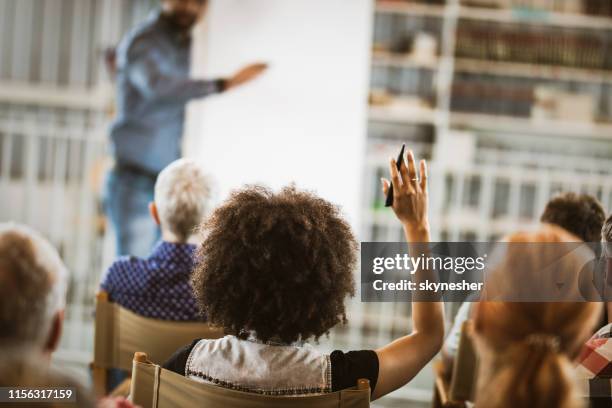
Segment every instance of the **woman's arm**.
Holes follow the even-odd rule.
[[[400,338],[376,351],[379,361],[379,371],[378,380],[372,396],[375,399],[385,395],[406,384],[435,356],[442,346],[444,333],[443,303],[439,302],[412,302],[413,331],[408,335]],[[398,172],[394,159],[390,161],[391,182],[393,186],[394,194],[393,210],[402,224],[409,247],[423,247],[422,243],[429,243],[430,237],[428,214],[428,199],[427,168],[424,159],[420,163],[420,182],[418,179],[413,152],[409,151]],[[414,276],[417,282],[427,279],[429,270],[418,270]],[[383,191],[386,195],[389,188],[389,181],[382,179]]]

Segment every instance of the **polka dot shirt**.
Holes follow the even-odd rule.
[[[121,257],[111,265],[101,285],[102,289],[109,293],[109,298],[114,302],[142,316],[157,319],[179,321],[202,321],[203,317],[199,313],[189,281],[194,262],[195,245],[161,241],[155,247],[151,255],[145,259],[133,257]]]

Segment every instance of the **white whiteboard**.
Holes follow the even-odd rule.
[[[268,62],[270,67],[266,74],[255,82],[223,95],[192,103],[188,121],[185,154],[199,161],[216,180],[221,200],[231,190],[248,183],[262,183],[276,189],[291,182],[302,188],[313,190],[323,197],[341,206],[344,213],[358,231],[361,186],[366,182],[362,179],[367,117],[367,93],[369,78],[369,50],[373,2],[368,0],[212,0],[204,27],[198,27],[194,40],[194,77],[212,77],[232,73],[245,64],[256,61]]]

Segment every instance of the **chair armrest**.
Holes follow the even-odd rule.
[[[450,384],[443,374],[444,370],[443,371],[442,361],[435,362],[434,370],[435,372],[434,385],[438,394],[442,406],[447,406],[451,402],[449,396]]]
[[[89,364],[92,376],[93,388],[95,396],[99,398],[106,396],[107,380],[107,370],[104,368],[96,366],[93,362]]]
[[[141,363],[151,363],[148,358],[147,354],[143,352],[135,352],[133,360],[138,362]]]

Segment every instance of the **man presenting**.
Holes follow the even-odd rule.
[[[170,163],[181,157],[181,143],[186,104],[191,100],[226,91],[246,83],[261,74],[266,68],[266,64],[251,64],[228,79],[201,80],[189,78],[191,36],[191,29],[205,11],[207,0],[161,0],[161,9],[152,14],[147,20],[127,34],[119,45],[116,55],[117,81],[117,117],[111,128],[111,140],[115,163],[106,180],[105,205],[108,216],[115,229],[117,255],[147,256],[159,236],[159,231],[148,215],[148,203],[153,201],[153,192],[157,174]]]

